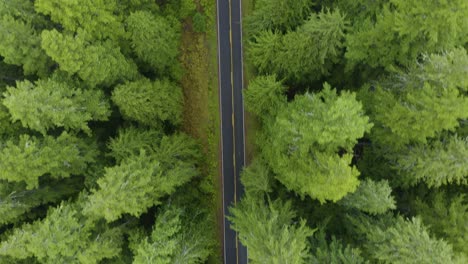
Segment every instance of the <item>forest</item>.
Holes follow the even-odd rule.
[[[186,70],[180,61],[183,24],[190,20],[194,32],[204,32],[209,16],[203,13],[204,2],[189,0],[156,1],[150,0],[33,0],[0,0],[0,220],[0,264],[68,263],[204,263],[209,259],[217,259],[219,243],[216,236],[216,221],[213,208],[214,186],[205,171],[206,158],[202,143],[184,131],[184,94],[181,84]]]
[[[228,217],[248,252],[249,264],[276,264],[341,263],[468,264],[468,0],[244,0],[243,29],[247,83],[243,102],[254,124],[246,131],[255,153],[240,177],[245,191],[240,203],[232,206]],[[212,174],[219,159],[209,149],[217,149],[216,132],[190,133],[198,121],[187,96],[197,83],[186,80],[192,73],[211,75],[200,67],[204,64],[183,56],[206,44],[190,39],[207,31],[216,32],[214,0],[0,0],[0,264],[70,263],[163,264],[221,263],[217,184]],[[207,111],[219,110],[210,103]],[[217,95],[207,92],[207,96],[218,100]]]
[[[246,190],[241,203],[231,209],[231,219],[242,243],[247,247],[250,263],[468,263],[468,257],[468,97],[468,2],[463,0],[424,1],[419,0],[255,0],[244,20],[245,52],[251,78],[244,96],[246,108],[256,116],[255,156],[240,178]]]

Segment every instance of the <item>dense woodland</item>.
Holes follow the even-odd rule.
[[[185,73],[179,62],[182,21],[195,18],[200,29],[204,19],[193,0],[154,1],[150,0],[0,0],[0,229],[0,263],[68,263],[204,263],[210,255],[219,255],[214,212],[212,208],[213,190],[212,182],[203,176],[202,167],[205,160],[198,141],[181,132],[183,100],[180,78]]]
[[[241,179],[245,187],[245,195],[240,204],[231,209],[234,227],[239,233],[241,242],[247,246],[250,263],[441,263],[468,263],[468,126],[468,2],[464,0],[425,1],[421,0],[255,0],[253,10],[244,20],[246,59],[253,75],[244,96],[247,109],[256,116],[259,128],[254,136],[257,150],[253,162],[244,171]]]

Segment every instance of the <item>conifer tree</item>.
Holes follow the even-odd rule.
[[[377,182],[369,179],[364,179],[366,180],[361,181],[359,186],[355,192],[347,195],[338,203],[342,205],[349,208],[354,208],[366,213],[373,214],[382,214],[392,209],[396,209],[396,204],[394,198],[391,194],[392,190],[387,181],[385,180]]]
[[[156,16],[150,12],[146,11],[138,11],[133,13],[126,19],[127,29],[130,34],[130,38],[133,50],[139,59],[147,63],[159,73],[163,73],[166,68],[170,68],[177,63],[178,50],[180,34],[178,29],[173,27],[163,16]]]
[[[13,232],[5,240],[0,243],[0,256],[7,256],[16,259],[23,260],[34,256],[40,263],[99,263],[100,260],[113,257],[119,254],[123,238],[121,229],[117,227],[111,227],[95,224],[82,216],[80,212],[81,208],[79,203],[69,203],[63,203],[57,207],[49,210],[46,218],[35,222],[31,224],[25,224],[19,228],[13,229]]]
[[[363,63],[375,67],[382,67],[392,70],[396,65],[410,66],[422,53],[433,53],[452,49],[456,47],[465,45],[468,36],[466,30],[468,7],[465,0],[456,0],[423,2],[416,0],[390,0],[384,6],[381,12],[374,17],[369,17],[365,21],[355,25],[352,33],[347,36],[347,50],[346,57],[352,63]]]
[[[402,185],[407,187],[416,185],[420,182],[424,182],[429,187],[439,187],[443,185],[451,184],[468,185],[468,138],[460,138],[456,136],[451,136],[440,141],[434,141],[426,145],[420,144],[408,147],[406,151],[402,151],[396,154],[396,159],[394,167],[399,173],[399,177],[398,182]]]
[[[125,58],[116,42],[109,40],[90,42],[86,39],[86,32],[80,30],[75,34],[61,33],[54,29],[52,30],[44,30],[41,34],[41,43],[42,47],[51,58],[59,64],[61,70],[65,71],[71,75],[76,73],[80,78],[91,86],[100,85],[105,85],[109,86],[117,81],[132,79],[138,75],[137,68],[133,61]]]
[[[108,102],[104,98],[102,91],[96,90],[86,90],[71,86],[73,84],[71,81],[67,82],[50,79],[45,80],[38,80],[34,84],[28,80],[17,83],[16,87],[8,87],[3,103],[8,109],[11,114],[13,122],[20,120],[23,126],[40,132],[44,135],[50,129],[58,127],[63,127],[68,130],[81,130],[91,135],[91,131],[88,125],[88,121],[102,121],[106,120],[110,114]]]
[[[360,254],[360,250],[352,247],[348,245],[343,245],[342,241],[337,239],[333,236],[330,243],[327,242],[325,231],[321,229],[315,233],[311,242],[311,248],[313,253],[311,259],[309,263],[314,264],[330,263],[337,264],[355,264],[368,263]]]
[[[147,79],[142,79],[134,82],[130,82],[117,86],[113,92],[112,99],[119,108],[123,116],[130,120],[134,120],[148,126],[157,127],[161,125],[161,122],[169,122],[177,126],[182,120],[182,116],[183,96],[181,88],[168,80],[158,80],[153,82]]]
[[[231,209],[232,216],[228,217],[233,223],[233,229],[237,231],[239,235],[240,242],[247,247],[250,263],[270,263],[274,264],[291,263],[306,263],[310,256],[307,239],[313,234],[314,230],[310,229],[302,219],[299,224],[294,220],[296,216],[289,203],[284,203],[279,200],[265,203],[262,199],[257,199],[250,197],[246,197],[237,206]]]
[[[272,117],[276,115],[278,111],[284,107],[286,103],[286,96],[284,95],[286,88],[281,82],[277,80],[275,75],[270,75],[266,76],[259,76],[249,82],[248,90],[244,90],[244,99],[246,107],[249,112],[254,113],[258,117],[262,119],[267,119]]]
[[[126,213],[131,215],[138,216],[145,212],[150,207],[161,203],[160,199],[166,195],[173,193],[176,188],[186,183],[199,174],[196,166],[199,156],[198,147],[192,139],[182,134],[169,137],[164,137],[161,142],[159,147],[153,153],[141,150],[139,155],[131,156],[122,161],[119,165],[106,168],[104,176],[97,181],[100,189],[94,190],[84,208],[84,213],[92,218],[104,218],[109,222],[116,220]]]
[[[27,189],[37,188],[39,184],[39,177],[46,175],[51,178],[66,178],[75,175],[81,175],[88,165],[94,162],[97,155],[97,151],[95,147],[81,139],[65,132],[58,137],[46,136],[42,138],[26,135],[21,135],[18,140],[11,139],[7,141],[1,146],[0,153],[0,166],[2,170],[0,178],[12,182],[25,182]]]
[[[266,135],[266,142],[262,142],[263,153],[266,160],[276,174],[276,178],[288,188],[301,196],[307,195],[322,202],[327,200],[336,201],[356,189],[359,183],[357,178],[360,172],[353,166],[349,166],[353,157],[352,152],[353,147],[362,136],[372,127],[362,109],[362,105],[356,101],[354,93],[344,92],[339,96],[326,82],[322,91],[316,94],[307,94],[298,96],[281,111],[272,124],[268,125]]]

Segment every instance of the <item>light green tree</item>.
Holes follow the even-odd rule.
[[[131,14],[126,20],[128,30],[133,50],[139,59],[147,63],[159,73],[163,73],[168,68],[173,67],[173,64],[177,64],[177,57],[179,53],[179,43],[180,35],[179,30],[172,25],[163,16],[157,16],[150,12],[144,11],[138,11]]]
[[[67,1],[53,0],[38,0],[34,2],[35,10],[39,13],[50,16],[51,20],[59,24],[69,32],[78,32],[80,28],[88,35],[90,39],[103,39],[110,38],[114,40],[124,35],[124,28],[122,22],[122,17],[117,16],[117,0],[71,0]]]
[[[347,36],[347,50],[346,57],[352,64],[361,63],[374,67],[383,67],[391,70],[398,65],[410,66],[422,53],[433,53],[451,49],[455,47],[465,45],[468,35],[465,29],[468,22],[468,4],[463,0],[455,0],[423,2],[416,0],[390,0],[374,18],[370,17],[364,22],[354,25],[352,32]]]
[[[75,175],[81,175],[88,165],[94,162],[97,155],[97,151],[95,147],[81,139],[65,132],[58,137],[46,136],[42,138],[26,135],[21,135],[18,140],[8,140],[0,147],[0,166],[2,170],[0,178],[12,182],[25,182],[28,189],[38,188],[39,183],[39,177],[46,175],[51,178],[66,178]]]
[[[311,0],[257,0],[255,3],[255,8],[251,15],[248,16],[245,20],[245,27],[248,33],[254,35],[258,32],[266,30],[281,31],[286,32],[284,31],[290,30],[303,23],[303,20],[307,17],[311,10],[313,4]]]
[[[373,126],[369,122],[369,118],[365,116],[361,104],[355,98],[355,94],[348,92],[342,92],[340,96],[325,82],[324,88],[320,93],[299,95],[280,112],[273,123],[266,127],[266,138],[262,146],[264,156],[269,165],[276,174],[276,178],[288,188],[301,196],[307,195],[323,203],[327,200],[336,201],[340,199],[350,192],[354,192],[359,184],[358,178],[359,172],[351,163],[352,156],[352,150],[358,139]]]
[[[83,217],[80,212],[81,208],[79,204],[67,203],[63,203],[57,207],[49,210],[46,218],[35,222],[31,224],[25,224],[18,228],[14,229],[8,237],[0,243],[0,256],[7,256],[19,260],[35,257],[41,263],[100,263],[100,260],[118,255],[121,250],[123,238],[121,229],[117,227],[112,227],[97,225]]]
[[[314,231],[306,225],[305,219],[299,222],[295,221],[296,215],[292,209],[290,203],[284,203],[279,200],[265,203],[262,199],[247,197],[242,200],[236,207],[230,209],[232,216],[228,217],[233,224],[232,228],[238,232],[240,242],[247,247],[250,263],[267,263],[276,264],[293,263],[297,264],[306,263],[310,256],[307,239],[312,235]]]
[[[297,82],[304,82],[317,80],[324,75],[328,75],[332,65],[338,61],[340,56],[343,52],[343,44],[347,22],[344,15],[338,10],[334,11],[322,11],[317,14],[311,15],[308,20],[294,31],[289,32],[282,36],[281,33],[269,31],[263,31],[249,44],[247,52],[250,56],[252,64],[258,69],[261,74],[276,74],[278,77]]]
[[[245,105],[248,111],[255,114],[258,117],[262,119],[267,119],[272,117],[276,115],[278,111],[284,107],[287,101],[285,94],[286,88],[281,82],[277,80],[275,75],[269,75],[267,76],[259,76],[249,82],[248,90],[247,88],[243,93],[244,97]]]
[[[151,81],[147,79],[140,79],[140,80],[119,85],[114,90],[112,96],[113,102],[119,107],[120,111],[124,117],[130,120],[134,120],[146,125],[155,127],[159,127],[162,122],[169,122],[178,126],[182,120],[182,116],[183,96],[181,88],[174,83],[167,80],[163,80]]]
[[[103,121],[107,120],[110,114],[109,103],[105,100],[103,92],[99,90],[87,90],[72,86],[72,81],[67,82],[50,79],[45,80],[39,80],[34,83],[27,81],[17,82],[16,87],[8,87],[4,95],[3,103],[8,109],[11,115],[12,121],[20,121],[23,126],[40,132],[44,135],[50,129],[59,127],[63,127],[68,130],[81,130],[88,134],[92,134],[87,122],[94,121]]]
[[[118,81],[133,79],[138,75],[137,67],[133,61],[125,58],[116,42],[109,40],[90,42],[86,40],[86,33],[80,30],[75,34],[61,33],[54,29],[52,30],[44,30],[41,34],[42,41],[41,42],[42,47],[51,58],[60,65],[60,69],[70,74],[77,74],[80,78],[91,86],[100,85],[111,85]]]
[[[369,179],[361,181],[359,186],[355,192],[347,195],[339,201],[339,204],[349,208],[354,208],[359,210],[373,215],[378,214],[383,214],[389,210],[396,209],[396,203],[394,198],[391,194],[392,190],[387,181],[385,180],[377,182]]]
[[[119,219],[122,215],[126,213],[131,215],[138,216],[145,212],[150,207],[161,203],[161,198],[167,195],[175,192],[176,188],[186,183],[199,173],[196,166],[200,154],[197,146],[194,140],[182,134],[169,137],[164,137],[161,142],[159,147],[153,152],[147,152],[143,149],[138,155],[128,157],[116,166],[106,168],[104,176],[97,181],[100,189],[93,191],[88,200],[84,208],[84,213],[92,218],[104,218],[109,222]]]

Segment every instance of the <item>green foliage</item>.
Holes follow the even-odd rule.
[[[158,80],[153,82],[147,79],[142,79],[134,82],[130,82],[117,86],[114,90],[112,96],[112,100],[119,108],[124,117],[130,120],[134,120],[146,125],[155,127],[159,127],[161,123],[167,121],[178,126],[182,120],[182,108],[183,96],[181,88],[177,86],[173,83],[167,80]]]
[[[403,186],[413,186],[422,181],[429,187],[438,187],[449,184],[457,184],[468,185],[468,138],[463,139],[456,136],[452,136],[442,141],[435,141],[428,145],[419,144],[408,148],[407,151],[397,154],[394,168],[398,170],[400,178],[399,180]]]
[[[11,235],[4,241],[0,245],[0,256],[8,256],[19,260],[34,256],[42,263],[96,263],[105,258],[111,258],[119,253],[123,237],[120,228],[111,228],[105,227],[96,229],[95,225],[87,220],[79,213],[80,209],[79,205],[67,203],[63,203],[56,208],[49,210],[46,218],[40,221],[24,225],[20,228],[14,229]]]
[[[139,154],[142,149],[147,153],[151,153],[155,151],[158,147],[162,136],[162,131],[155,129],[141,129],[134,127],[130,127],[128,128],[119,130],[118,136],[110,140],[108,144],[108,148],[112,151],[108,154],[111,156],[119,163],[123,160],[128,157],[135,156]]]
[[[312,4],[310,0],[255,0],[255,9],[253,13],[245,19],[245,27],[249,34],[254,35],[258,32],[266,30],[273,30],[286,31],[294,28],[302,23],[309,13]]]
[[[373,181],[369,179],[360,182],[360,184],[356,191],[347,195],[341,200],[338,202],[342,205],[349,208],[354,208],[367,213],[375,215],[376,214],[382,214],[390,210],[396,209],[396,204],[394,199],[391,194],[392,190],[387,181],[385,180],[378,182]]]
[[[37,188],[39,184],[39,177],[47,175],[52,178],[66,178],[72,175],[80,175],[89,164],[94,162],[97,154],[95,148],[81,139],[64,132],[59,137],[45,136],[42,138],[26,135],[21,135],[18,140],[8,140],[1,146],[0,155],[0,166],[2,170],[0,178],[13,182],[25,182],[28,189]]]
[[[0,41],[0,55],[4,58],[4,62],[15,65],[22,66],[25,74],[29,75],[34,74],[45,75],[47,72],[50,65],[50,60],[41,48],[41,39],[38,33],[34,29],[30,23],[17,19],[10,15],[0,15],[0,34],[2,37],[2,41]]]
[[[117,10],[117,0],[73,0],[69,1],[53,0],[34,0],[34,6],[37,12],[50,16],[51,20],[59,24],[68,31],[75,32],[82,30],[93,39],[98,39],[115,38],[123,36],[124,32],[123,26],[121,22],[121,18],[114,15]]]
[[[206,32],[207,27],[206,24],[207,23],[206,20],[205,16],[201,13],[197,12],[193,17],[193,27],[195,32],[201,33]]]
[[[264,164],[262,160],[256,159],[247,167],[242,171],[241,177],[241,181],[243,186],[245,190],[245,196],[250,197],[254,197],[258,199],[263,198],[265,194],[272,192],[272,186],[273,176],[266,165]]]
[[[60,65],[60,69],[72,75],[76,73],[83,80],[91,86],[100,85],[110,85],[120,80],[134,79],[137,74],[137,68],[133,61],[125,58],[116,42],[110,40],[98,41],[91,43],[86,40],[86,33],[82,31],[78,31],[75,35],[57,32],[54,28],[53,30],[44,30],[41,34],[42,42],[42,47],[51,58]]]
[[[189,264],[202,263],[206,260],[210,253],[209,247],[211,246],[208,238],[199,230],[205,230],[197,220],[194,224],[192,221],[195,220],[193,215],[185,215],[185,211],[181,209],[171,208],[166,209],[157,216],[151,235],[144,238],[136,236],[131,237],[133,241],[132,249],[135,255],[133,263],[138,264],[152,263],[159,264]]]
[[[250,43],[248,53],[249,51],[252,63],[258,70],[262,74],[276,74],[281,78],[296,81],[303,81],[318,80],[323,75],[328,75],[332,65],[337,62],[342,52],[344,33],[347,23],[343,14],[338,10],[332,12],[328,11],[321,11],[318,15],[313,15],[300,27],[296,30],[283,35],[269,31],[263,31]]]
[[[344,92],[339,96],[326,82],[322,91],[317,94],[307,94],[298,96],[281,111],[271,125],[267,127],[267,142],[263,142],[263,153],[268,163],[276,174],[277,179],[301,196],[308,195],[313,198],[317,199],[323,203],[327,200],[337,201],[349,192],[353,192],[359,184],[357,177],[359,173],[354,166],[350,166],[352,158],[352,149],[357,142],[372,126],[368,121],[368,117],[364,116],[361,104],[356,101],[354,93]]]
[[[46,183],[41,183],[37,189],[28,190],[24,183],[14,183],[0,182],[0,225],[16,222],[23,217],[28,217],[27,213],[31,211],[34,208],[52,202],[56,202],[78,192],[80,185],[80,179],[76,177],[57,181],[53,181]]]
[[[9,110],[13,121],[21,121],[23,126],[40,132],[45,135],[48,129],[59,127],[63,127],[68,130],[81,130],[91,135],[91,131],[88,125],[88,121],[102,121],[106,120],[110,114],[108,102],[104,99],[104,95],[101,91],[95,90],[85,90],[73,87],[69,87],[71,83],[62,82],[51,79],[46,80],[39,80],[34,84],[29,81],[17,82],[16,87],[8,87],[3,103]]]
[[[286,96],[284,95],[286,88],[281,82],[276,80],[276,75],[270,75],[266,76],[261,76],[257,77],[249,82],[248,90],[244,90],[244,100],[247,110],[262,119],[267,119],[275,116],[279,110],[283,108],[286,104]]]
[[[363,63],[373,67],[383,67],[390,69],[397,65],[409,66],[423,53],[433,53],[451,49],[465,44],[468,36],[465,29],[468,24],[468,4],[463,0],[455,0],[422,2],[417,0],[390,0],[383,8],[375,18],[375,22],[371,17],[354,26],[353,32],[347,36],[347,48],[346,58],[352,63]]]
[[[228,217],[233,224],[233,229],[237,231],[240,239],[241,243],[247,247],[248,253],[249,263],[269,263],[273,264],[294,263],[298,264],[305,263],[310,256],[307,240],[315,231],[307,227],[305,221],[301,220],[299,224],[295,224],[295,213],[292,209],[290,203],[284,203],[279,200],[265,204],[263,200],[247,198],[245,198],[235,207],[230,209],[232,216]]]
[[[330,243],[328,244],[325,236],[325,232],[321,229],[320,231],[315,233],[311,245],[312,250],[314,253],[311,259],[310,263],[313,264],[331,263],[336,264],[354,264],[369,263],[363,259],[360,255],[360,249],[353,248],[348,245],[344,246],[342,242],[333,237],[332,238]]]
[[[363,90],[364,95],[364,102],[372,119],[376,124],[371,136],[382,145],[387,145],[396,149],[400,148],[406,144],[414,142],[426,144],[428,138],[434,137],[444,130],[454,130],[459,124],[459,119],[468,118],[468,100],[462,91],[467,89],[467,78],[463,73],[468,66],[468,58],[465,51],[456,50],[452,52],[439,55],[431,55],[419,66],[411,68],[407,73],[399,73],[386,80],[382,80],[375,91],[371,91],[365,86]]]
[[[366,236],[368,240],[365,245],[366,250],[371,255],[373,259],[382,263],[396,263],[414,264],[425,263],[438,263],[442,264],[451,263],[464,263],[455,257],[451,246],[444,241],[436,239],[430,236],[426,227],[421,222],[420,218],[414,218],[410,220],[404,220],[401,216],[392,220],[392,224],[388,226],[370,225],[367,226]]]
[[[109,222],[116,220],[123,214],[127,213],[131,215],[138,216],[145,212],[150,207],[161,203],[161,198],[174,192],[176,188],[186,183],[195,176],[199,174],[195,166],[199,155],[197,146],[193,140],[188,137],[181,134],[170,137],[164,137],[161,142],[159,148],[153,153],[148,153],[142,149],[138,155],[130,156],[123,160],[116,166],[106,168],[104,176],[97,181],[100,188],[99,190],[94,190],[84,208],[85,214],[93,218],[98,218],[103,217]]]
[[[430,231],[436,235],[440,239],[446,240],[453,245],[454,250],[463,254],[468,258],[468,202],[465,195],[459,194],[451,198],[444,192],[439,192],[424,201],[417,199],[414,204],[414,208],[416,212],[421,218],[422,222],[429,227]]]
[[[127,29],[130,34],[130,37],[133,50],[139,59],[147,63],[158,72],[164,72],[167,68],[172,66],[177,63],[178,49],[180,38],[178,30],[171,25],[164,17],[156,16],[149,12],[145,11],[138,11],[133,13],[126,19]]]

